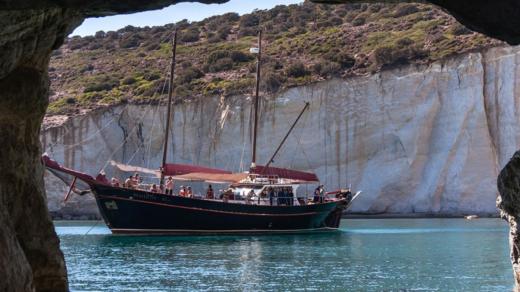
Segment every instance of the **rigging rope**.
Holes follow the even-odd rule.
[[[148,169],[150,164],[151,150],[152,140],[155,127],[156,123],[157,113],[159,109],[162,105],[162,101],[159,101],[153,113],[152,124],[152,125],[149,136],[148,143],[148,148],[145,155],[146,159],[146,165]],[[166,81],[163,84],[162,88],[160,91],[160,95],[163,95],[165,92],[167,82]],[[164,69],[166,70],[164,71],[170,71],[168,70]],[[155,97],[155,92],[154,95]]]
[[[156,94],[158,90],[154,93],[154,94],[150,100],[147,105],[148,106],[145,111],[144,110],[142,114],[137,120],[137,121],[133,127],[127,134],[126,136],[120,144],[110,155],[107,160],[103,167],[99,170],[103,172],[108,165],[110,161],[116,153],[120,149],[124,146],[128,139],[138,127],[138,126],[143,120],[150,110],[150,106],[153,101]]]
[[[93,133],[91,134],[86,138],[76,143],[70,144],[62,144],[64,147],[58,150],[52,152],[54,153],[59,153],[67,151],[73,148],[84,144],[96,136],[109,126],[112,122],[116,120],[116,115],[114,115],[107,123]],[[62,142],[65,135],[65,134],[69,132],[73,127],[72,125],[66,132],[66,133],[62,134],[61,136]],[[58,145],[58,141],[55,144],[50,147],[57,145]],[[123,110],[127,107],[125,105],[125,107]]]

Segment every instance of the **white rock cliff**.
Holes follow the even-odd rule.
[[[496,179],[499,171],[519,146],[519,121],[520,47],[501,47],[478,53],[473,53],[423,67],[410,66],[366,77],[326,81],[313,85],[291,89],[275,97],[262,99],[259,129],[259,163],[268,159],[307,100],[312,104],[276,159],[274,165],[315,171],[329,190],[352,184],[353,189],[364,191],[349,211],[372,213],[431,213],[447,215],[462,214],[496,214],[495,200],[497,195]],[[44,149],[52,157],[65,165],[94,175],[111,160],[154,168],[160,165],[165,107],[128,105],[97,112],[71,119],[62,126],[43,131],[41,138]],[[250,99],[242,96],[228,98],[208,98],[175,106],[172,146],[169,161],[214,166],[236,171],[247,168],[250,160]],[[61,201],[67,188],[47,174],[46,183],[50,210],[65,216],[78,216],[98,213],[91,197],[75,197],[65,205]],[[109,165],[106,173],[111,174]]]

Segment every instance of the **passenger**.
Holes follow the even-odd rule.
[[[206,192],[206,198],[209,199],[214,199],[214,192],[212,188],[212,187],[211,183],[208,187],[208,188]]]
[[[271,187],[269,187],[268,193],[270,205],[272,206],[273,204],[273,200],[275,197],[274,189]]]
[[[246,204],[250,204],[252,201],[252,199],[255,195],[255,193],[253,189],[251,189],[249,193],[246,196]]]
[[[229,188],[225,190],[225,194],[229,200],[234,200],[235,198],[235,196],[233,190],[230,188]]]
[[[226,203],[229,201],[229,193],[228,195],[227,191],[223,193],[222,192],[221,198],[222,196],[222,200],[225,204]]]
[[[278,189],[277,194],[277,204],[280,206],[284,204],[284,197],[283,188],[279,188],[281,189]]]
[[[150,192],[152,192],[157,193],[159,189],[158,189],[156,184],[152,184],[150,188]]]
[[[351,187],[347,188],[347,190],[345,194],[345,197],[347,200],[348,201],[352,200],[353,195],[351,189],[349,188]]]
[[[103,183],[108,184],[109,184],[109,183],[108,179],[107,179],[104,171],[102,171],[96,176],[96,180]]]
[[[113,177],[112,177],[111,181],[111,185],[115,187],[120,187],[120,182],[117,178]]]
[[[186,195],[188,198],[192,198],[193,196],[193,194],[191,186],[188,186],[187,188]]]
[[[319,203],[320,201],[321,189],[320,191],[321,186],[318,186],[315,190],[314,192],[313,203]]]
[[[325,196],[324,189],[324,185],[320,185],[320,203],[324,203]]]
[[[263,189],[260,194],[260,196],[258,196],[258,200],[257,204],[260,205],[261,199],[265,198],[267,196],[266,189]]]
[[[133,188],[138,189],[141,181],[140,177],[138,173],[135,173],[133,177]]]
[[[129,176],[125,181],[124,183],[124,187],[129,188],[133,188],[133,176]]]
[[[180,186],[179,195],[179,196],[186,197],[186,192],[187,192],[185,187],[184,186]]]
[[[288,202],[290,206],[293,206],[294,204],[294,194],[292,190],[292,188],[288,188],[288,198],[289,202]]]
[[[174,182],[172,176],[168,177],[165,183],[165,193],[168,195],[173,195]]]

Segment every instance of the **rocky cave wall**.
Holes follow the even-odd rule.
[[[473,214],[497,214],[495,202],[497,196],[496,179],[499,171],[519,146],[519,110],[518,96],[520,47],[493,48],[483,53],[472,53],[426,67],[406,67],[367,77],[329,81],[292,89],[276,97],[263,99],[260,113],[258,162],[266,162],[306,101],[312,102],[309,111],[305,114],[275,161],[274,165],[315,171],[329,190],[351,185],[365,193],[351,206],[354,212],[379,213],[432,213],[448,215]],[[161,164],[162,136],[165,112],[164,107],[131,105],[97,112],[72,119],[62,126],[46,130],[42,136],[42,144],[49,155],[68,166],[95,175],[110,160],[154,168]],[[194,163],[239,171],[247,168],[250,160],[250,100],[242,96],[223,99],[217,97],[175,106],[171,160],[178,163]],[[75,197],[67,204],[60,203],[67,188],[49,176],[47,184],[50,210],[64,217],[90,216],[98,210],[91,197]],[[105,169],[111,175],[111,166]]]

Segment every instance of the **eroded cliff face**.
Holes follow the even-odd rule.
[[[328,81],[309,86],[291,89],[277,97],[262,99],[259,130],[259,163],[268,159],[307,100],[312,103],[275,161],[275,165],[315,171],[329,190],[350,185],[364,193],[352,206],[352,211],[374,213],[497,214],[495,203],[497,194],[496,179],[499,171],[518,147],[518,107],[516,87],[520,48],[506,47],[467,55],[426,67],[409,67],[361,78]],[[129,105],[74,118],[63,125],[45,131],[41,139],[45,149],[50,155],[67,166],[95,174],[111,159],[121,162],[155,168],[160,164],[165,109],[161,106],[141,106]],[[171,161],[220,167],[236,171],[247,169],[250,159],[250,100],[242,95],[225,99],[217,97],[175,106]],[[67,188],[55,182],[47,184],[50,210],[67,215],[87,215],[97,213],[91,197],[75,197],[70,205],[60,203]],[[111,175],[111,168],[107,165],[106,172]]]

